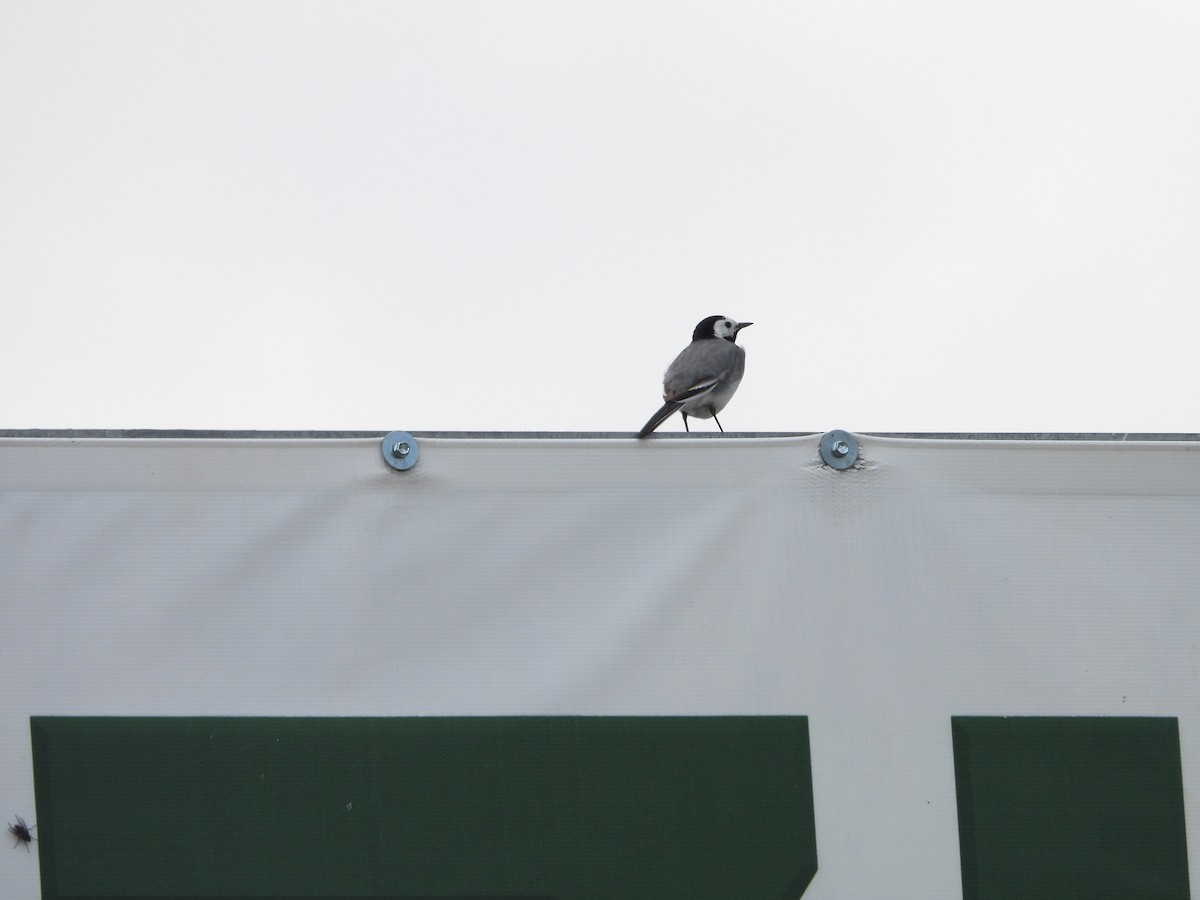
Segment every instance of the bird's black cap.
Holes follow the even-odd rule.
[[[715,338],[714,329],[713,327],[716,322],[727,317],[720,315],[714,315],[706,318],[699,322],[694,330],[692,340],[697,340]]]

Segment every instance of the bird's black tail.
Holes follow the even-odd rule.
[[[682,403],[675,401],[666,401],[660,409],[654,414],[637,434],[637,438],[643,438],[647,436],[652,432],[664,421],[681,407]]]

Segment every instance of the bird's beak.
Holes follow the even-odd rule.
[[[740,332],[740,330],[753,324],[753,322],[741,322],[736,325],[735,333]]]

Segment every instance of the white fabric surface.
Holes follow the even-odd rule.
[[[809,715],[820,869],[805,898],[948,898],[961,896],[950,716],[960,714],[1179,716],[1192,873],[1200,870],[1200,445],[1192,443],[971,442],[862,438],[863,463],[844,473],[820,465],[817,438],[668,440],[420,438],[421,461],[406,474],[385,466],[377,440],[0,439],[0,657],[5,675],[0,710],[0,800],[32,820],[33,792],[27,717],[36,714],[210,715],[799,714]],[[37,897],[36,866],[22,854],[0,854],[0,882],[13,900]]]

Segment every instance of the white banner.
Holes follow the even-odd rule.
[[[817,438],[631,439],[421,438],[419,460],[407,473],[386,466],[377,439],[0,439],[0,655],[4,672],[0,721],[0,813],[35,820],[30,716],[802,715],[808,716],[819,869],[805,898],[954,898],[963,892],[952,716],[1177,717],[1191,872],[1200,870],[1200,446],[1189,442],[1034,442],[860,438],[862,461],[840,472],[821,464]],[[23,900],[39,897],[35,846],[0,854],[3,896]]]

